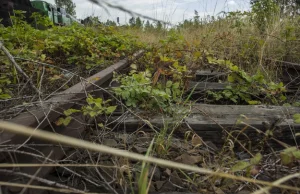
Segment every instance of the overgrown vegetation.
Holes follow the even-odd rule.
[[[96,97],[86,92],[86,102],[76,102],[76,108],[64,110],[56,122],[57,126],[67,126],[79,116],[85,118],[88,138],[93,142],[107,144],[112,147],[118,147],[139,153],[176,161],[190,165],[196,165],[216,171],[255,178],[267,171],[269,175],[261,180],[275,181],[274,177],[283,177],[299,169],[299,149],[297,144],[299,136],[291,127],[290,133],[282,136],[293,136],[293,147],[277,139],[275,134],[280,132],[281,119],[292,120],[288,118],[277,118],[273,115],[265,115],[261,117],[274,117],[275,121],[267,122],[258,120],[255,124],[259,125],[263,122],[264,130],[246,124],[244,120],[257,120],[246,115],[232,115],[237,122],[230,130],[226,127],[219,126],[223,133],[223,139],[213,143],[197,135],[186,119],[194,110],[193,104],[199,102],[226,105],[282,105],[297,106],[299,99],[289,94],[298,78],[293,77],[286,82],[282,66],[284,62],[300,64],[299,28],[300,16],[284,9],[280,3],[270,0],[253,1],[251,12],[230,12],[218,17],[201,18],[196,10],[194,17],[170,28],[158,21],[154,22],[144,21],[140,18],[130,18],[128,25],[118,26],[113,20],[102,23],[93,17],[89,18],[85,27],[74,24],[68,27],[55,27],[45,18],[35,14],[35,23],[30,25],[25,22],[21,12],[12,17],[13,26],[8,28],[0,27],[1,40],[24,71],[33,81],[42,94],[56,92],[63,82],[62,90],[90,75],[101,70],[116,61],[129,56],[139,49],[144,49],[144,55],[130,66],[128,73],[115,72],[112,82],[117,85],[108,89],[98,88],[101,92],[108,92],[109,97]],[[91,180],[103,179],[102,174],[107,178],[105,184],[111,181],[115,187],[133,191],[137,187],[140,194],[156,190],[162,192],[169,189],[173,191],[216,193],[231,193],[244,189],[251,192],[261,188],[255,184],[246,184],[215,176],[203,177],[196,173],[168,169],[151,165],[147,163],[133,163],[124,158],[102,159],[103,155],[95,156],[89,152],[77,150],[75,154],[79,163],[91,162],[118,166],[113,170],[97,170],[96,176],[88,170],[78,172],[85,175],[91,173]],[[25,87],[28,81],[20,75],[7,57],[1,53],[0,98],[3,102],[25,95],[34,96],[31,90]],[[192,97],[196,88],[190,87],[190,82],[194,80],[196,70],[218,71],[224,75],[216,81],[227,85],[220,91],[205,91],[198,100]],[[137,117],[143,121],[141,126],[133,126],[137,133],[117,135],[115,131],[128,115]],[[150,120],[154,117],[161,117],[163,126],[153,126]],[[193,122],[199,118],[210,118],[210,114],[197,109],[198,114]],[[123,116],[116,119],[114,114],[118,107]],[[300,114],[294,114],[294,123],[300,123]],[[213,137],[217,131],[207,131],[207,136]],[[299,182],[291,180],[288,185],[299,186]],[[78,77],[72,83],[67,80],[75,75]],[[211,123],[217,123],[223,114]],[[275,141],[281,148],[273,147]],[[28,101],[21,99],[21,104]],[[178,138],[173,136],[178,131]]]
[[[76,24],[66,27],[61,27],[53,26],[47,18],[35,13],[32,17],[35,17],[35,23],[31,25],[26,22],[23,13],[17,10],[12,18],[14,25],[6,28],[0,26],[0,34],[1,40],[5,46],[12,54],[19,65],[28,76],[33,78],[33,82],[39,86],[41,79],[44,83],[41,88],[43,94],[48,94],[59,88],[58,83],[65,82],[76,73],[78,76],[87,77],[111,64],[132,54],[138,50],[141,46],[134,38],[128,35],[121,34],[118,30],[113,27],[100,26],[96,28],[90,27],[85,28]],[[2,93],[6,91],[1,98],[17,97],[17,92],[14,86],[18,84],[23,86],[29,80],[24,80],[22,76],[18,74],[7,57],[1,53],[1,89]],[[78,77],[66,84],[62,89],[64,89],[79,81]],[[36,29],[35,27],[43,27],[43,30]],[[18,95],[29,95],[27,93]]]

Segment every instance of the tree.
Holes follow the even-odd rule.
[[[129,19],[129,23],[131,27],[135,27],[136,23],[136,21],[134,17],[133,17]]]
[[[105,24],[107,26],[117,26],[116,22],[115,21],[107,20]]]
[[[273,0],[258,0],[254,2],[253,2],[251,7],[254,14],[254,15],[252,18],[252,22],[257,26],[261,33],[264,33],[267,28],[271,25],[277,20],[277,16],[279,11],[279,7],[277,3]]]
[[[194,24],[197,28],[200,24],[200,20],[199,19],[200,17],[197,10],[194,10],[194,16],[195,14],[194,19]]]
[[[271,0],[275,3],[280,7],[280,12],[283,14],[289,14],[289,13],[293,15],[300,14],[300,0]],[[265,1],[263,0],[250,0],[251,5],[253,6],[253,5],[261,3],[261,1]]]
[[[138,18],[136,18],[135,24],[136,28],[142,28],[143,27],[143,23],[141,19],[140,18],[139,16]]]
[[[163,27],[162,23],[159,21],[157,21],[156,25],[156,29],[159,31],[161,31]]]
[[[97,17],[92,16],[88,16],[88,17],[82,20],[82,24],[87,25],[96,25],[101,24],[100,19]]]
[[[55,0],[55,4],[59,7],[61,7],[65,9],[67,13],[73,16],[77,15],[76,14],[75,7],[76,9],[76,4],[71,0]]]
[[[149,29],[150,28],[150,24],[149,20],[147,20],[145,25],[145,29]]]
[[[145,29],[146,31],[150,31],[154,30],[154,28],[153,24],[148,21],[150,20],[147,20],[145,24]]]

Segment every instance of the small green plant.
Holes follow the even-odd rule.
[[[210,56],[207,57],[209,63],[214,64],[220,65],[229,69],[231,72],[228,76],[228,82],[232,84],[228,86],[227,85],[226,89],[220,92],[215,92],[209,91],[208,95],[212,96],[214,100],[218,101],[223,100],[228,100],[236,104],[241,104],[245,103],[250,105],[254,105],[263,103],[272,104],[278,104],[283,103],[286,99],[285,94],[286,90],[282,82],[277,84],[273,82],[268,82],[259,70],[255,75],[251,76],[232,63],[228,60],[217,60]]]
[[[50,17],[44,16],[41,14],[37,12],[33,12],[35,13],[32,13],[31,17],[34,21],[34,23],[35,23],[37,27],[45,28],[52,27],[54,26],[53,22],[48,18]]]
[[[118,81],[121,85],[118,87],[113,89],[116,95],[120,96],[125,102],[127,106],[138,107],[138,106],[144,109],[155,109],[159,108],[163,111],[167,111],[167,109],[171,104],[172,102],[176,101],[180,93],[180,86],[179,82],[173,82],[169,80],[164,84],[159,83],[154,85],[151,79],[152,75],[149,70],[142,72],[136,72],[136,66],[132,65],[133,69],[129,76],[125,75],[121,75],[115,76],[114,80]]]
[[[259,152],[258,154],[257,154],[252,158],[251,158],[249,162],[247,161],[238,161],[231,169],[232,172],[238,172],[236,171],[246,170],[247,177],[248,176],[250,176],[250,173],[251,169],[260,163],[263,157]]]
[[[6,86],[12,82],[5,76],[1,76],[3,77],[0,77],[0,100],[12,98],[11,97],[10,93],[9,95],[10,91],[7,88]]]
[[[87,105],[82,107],[80,110],[76,109],[69,109],[64,111],[64,116],[65,114],[66,118],[60,118],[56,123],[58,126],[61,125],[67,126],[70,122],[72,119],[71,115],[75,113],[81,113],[86,116],[88,116],[92,118],[105,114],[108,115],[112,113],[116,110],[117,107],[115,106],[109,106],[109,102],[112,100],[103,101],[103,99],[101,98],[94,98],[89,94],[87,100],[86,98]],[[103,126],[101,123],[97,125],[101,127]]]
[[[138,183],[139,194],[147,194],[149,191],[149,187],[151,183],[151,180],[148,180],[149,170],[150,166],[149,163],[145,162],[143,162],[141,168],[141,172],[139,176]],[[152,152],[154,141],[154,139],[153,139],[147,151],[146,156],[150,156],[151,151]]]
[[[281,163],[284,165],[289,165],[298,160],[300,160],[300,150],[295,147],[291,147],[289,148],[288,148],[284,150],[280,153]]]

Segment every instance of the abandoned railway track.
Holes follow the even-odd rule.
[[[190,114],[182,119],[179,124],[171,117],[162,118],[161,116],[144,114],[140,112],[138,115],[130,111],[121,108],[108,118],[102,118],[106,123],[108,128],[115,132],[122,131],[120,132],[132,133],[138,130],[142,131],[161,130],[167,122],[170,128],[180,126],[183,130],[174,134],[185,136],[187,131],[193,130],[205,143],[210,142],[217,146],[222,144],[227,140],[222,138],[225,134],[235,138],[236,141],[246,141],[250,139],[254,140],[258,142],[262,139],[266,139],[271,144],[279,148],[283,148],[286,144],[298,146],[300,142],[300,138],[294,135],[300,132],[300,124],[294,123],[293,118],[294,114],[300,113],[300,107],[269,106],[263,105],[215,105],[199,103],[196,102],[189,107]],[[105,98],[110,95],[104,88],[109,88],[114,71],[125,71],[134,60],[142,56],[144,52],[140,51],[134,55],[133,60],[125,59],[103,70],[44,102],[42,105],[8,120],[9,122],[53,132],[77,138],[84,138],[85,134],[85,129],[91,124],[81,115],[75,116],[67,126],[56,126],[55,123],[65,110],[76,107],[85,101],[88,93]],[[3,132],[0,135],[0,144],[1,148],[0,159],[0,163],[39,164],[49,161],[53,162],[60,161],[64,158],[71,161],[73,149],[69,147],[64,147],[60,145],[49,145],[40,140],[24,137],[14,134]],[[53,176],[54,169],[60,171],[64,170],[68,177],[75,172],[68,168],[43,167],[41,171],[39,166],[34,167],[21,167],[13,169],[9,168],[4,170],[0,168],[0,181],[11,181],[16,180],[17,183],[26,183],[32,179],[32,185],[51,185],[61,187],[59,184],[53,184],[58,182],[58,177]],[[212,82],[214,77],[219,75],[214,73],[210,74],[206,72],[198,72],[195,77],[195,81],[190,84],[190,89],[195,91],[193,98],[200,98],[203,91],[208,90],[212,90],[219,91],[224,89],[226,85]],[[101,185],[93,181],[82,175],[76,173],[71,176],[77,176],[93,187],[92,191],[103,189]],[[21,189],[10,186],[0,188],[7,194],[19,193]],[[28,194],[48,193],[46,191],[37,189],[27,189]],[[116,143],[113,141],[107,143],[112,146]],[[214,147],[210,147],[212,151],[219,148]],[[41,179],[36,179],[32,177],[38,177]],[[52,194],[56,192],[47,191]],[[22,179],[17,177],[22,175]],[[31,151],[32,155],[28,155]]]

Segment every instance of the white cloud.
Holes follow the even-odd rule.
[[[230,6],[232,6],[236,5],[236,2],[234,0],[230,0],[227,4]]]

